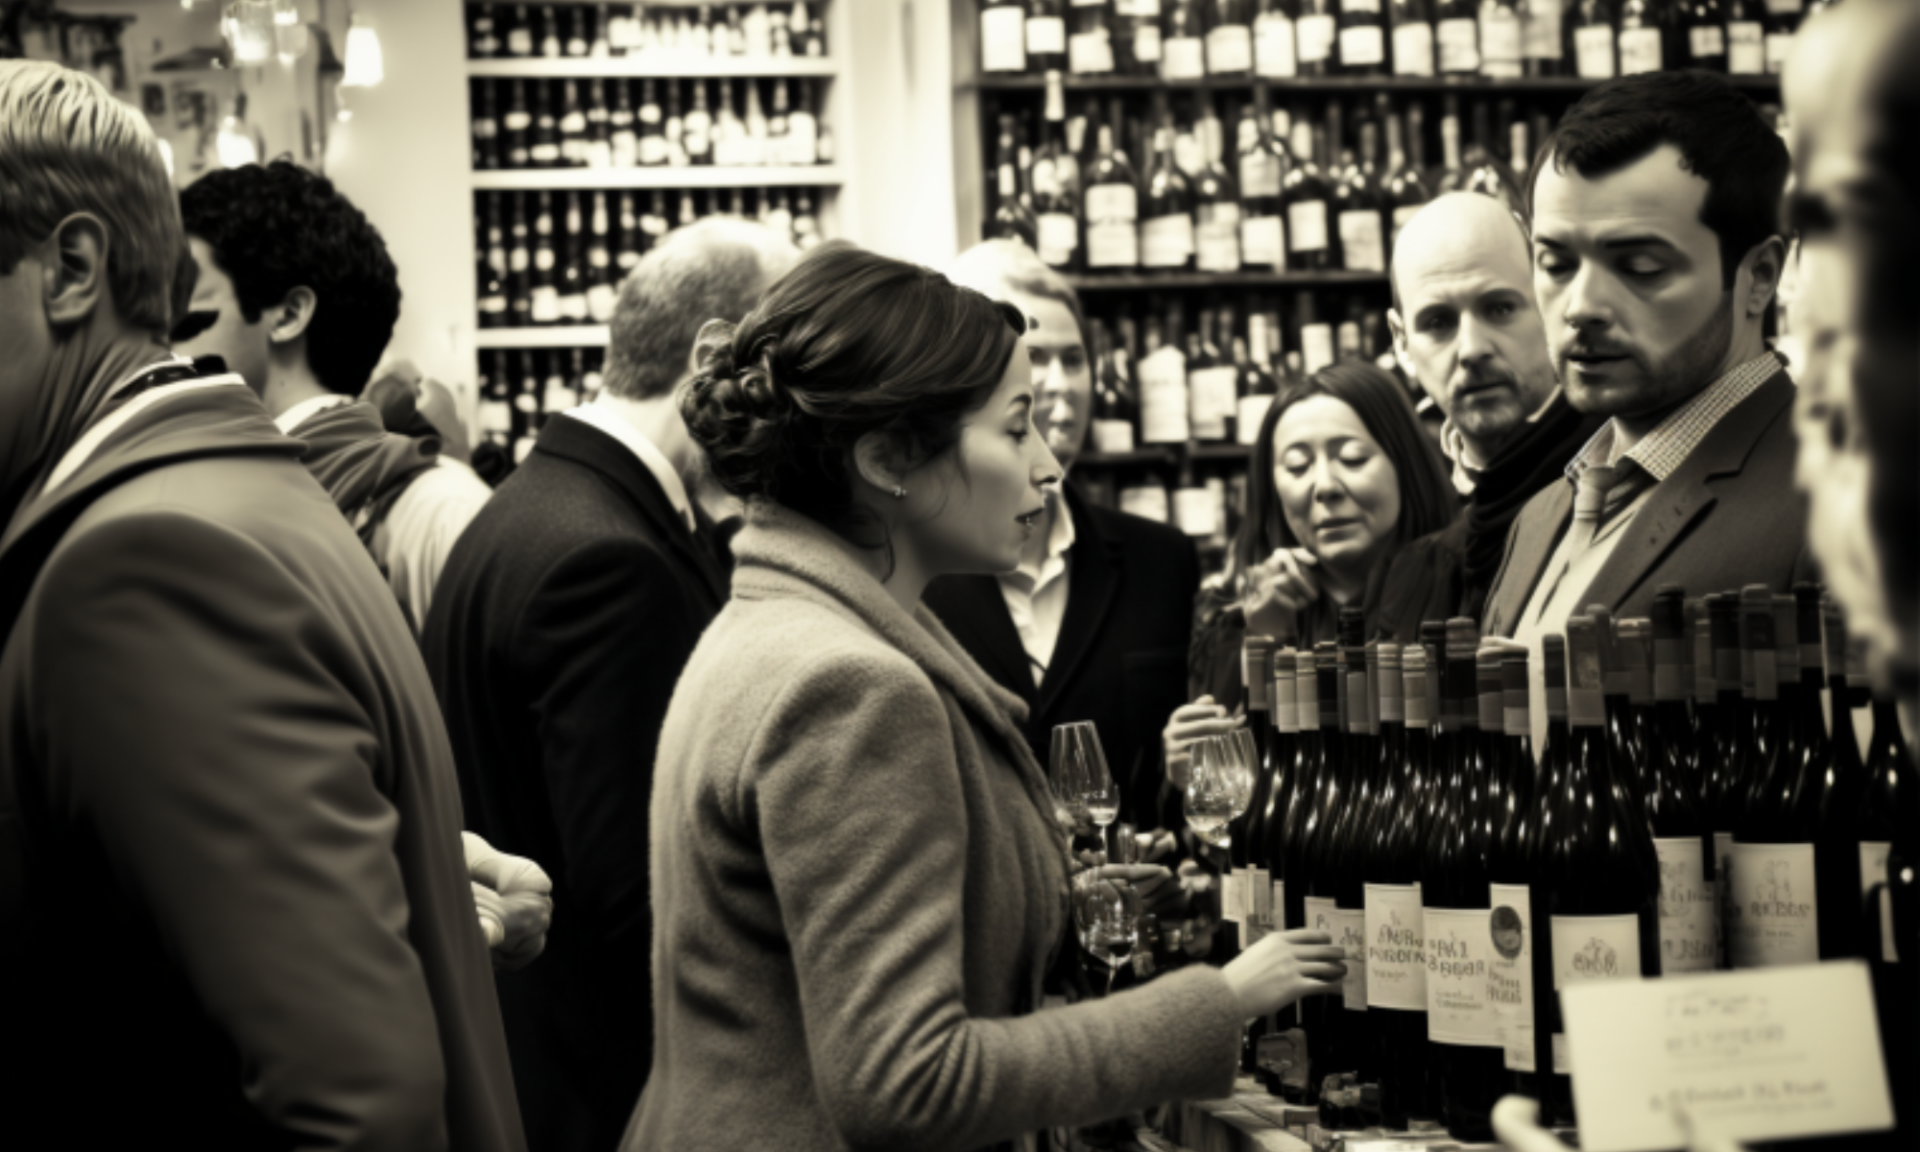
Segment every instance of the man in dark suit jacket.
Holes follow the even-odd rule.
[[[469,826],[503,851],[533,858],[553,877],[554,920],[540,961],[498,979],[519,1096],[533,1149],[602,1152],[616,1147],[647,1078],[651,1052],[648,810],[659,730],[681,669],[727,596],[727,574],[712,545],[710,526],[683,480],[699,459],[678,413],[678,389],[690,371],[696,334],[707,319],[739,319],[797,254],[758,225],[712,220],[675,233],[648,254],[621,287],[600,399],[549,419],[529,457],[501,487],[455,546],[438,588],[422,641],[457,752]]]
[[[1025,734],[1041,764],[1048,763],[1052,726],[1076,720],[1094,720],[1122,799],[1122,820],[1146,829],[1160,826],[1163,781],[1162,724],[1184,702],[1192,607],[1199,583],[1198,560],[1190,540],[1173,528],[1092,504],[1070,486],[1055,495],[1018,571],[1003,576],[943,577],[930,588],[924,600],[989,675],[1029,704]],[[953,277],[1021,307],[1034,325],[1025,339],[1036,373],[1036,422],[1064,469],[1069,469],[1089,430],[1092,382],[1077,299],[1026,250],[993,240],[961,256]]]
[[[172,188],[147,124],[90,77],[42,62],[0,61],[0,199],[10,207],[0,233],[0,699],[0,1009],[8,1053],[6,1145],[106,1149],[178,1140],[197,1148],[523,1149],[490,969],[461,852],[461,804],[449,744],[412,632],[367,551],[240,377],[170,355],[162,340],[185,297],[177,271],[186,250]]]
[[[1658,585],[1672,583],[1698,595],[1759,582],[1783,592],[1806,571],[1802,503],[1793,490],[1792,385],[1761,333],[1785,255],[1776,220],[1788,162],[1784,146],[1743,94],[1708,73],[1634,75],[1601,85],[1573,106],[1542,150],[1531,177],[1536,289],[1560,374],[1574,408],[1611,418],[1567,465],[1566,476],[1535,495],[1517,519],[1489,600],[1487,631],[1534,645],[1591,603],[1604,604],[1617,615],[1645,615]]]

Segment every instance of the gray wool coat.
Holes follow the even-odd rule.
[[[1225,980],[1214,968],[1187,969],[1107,1000],[1037,1013],[1041,978],[1056,947],[1069,940],[1065,841],[1052,819],[1045,781],[1016,725],[1024,705],[989,679],[926,609],[906,614],[838,537],[804,515],[757,503],[736,539],[732,599],[701,640],[678,685],[660,738],[652,810],[654,1070],[623,1144],[624,1149],[976,1149],[1010,1142],[1041,1128],[1094,1122],[1169,1099],[1225,1095],[1231,1088],[1242,1020]]]

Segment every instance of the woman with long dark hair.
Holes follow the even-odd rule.
[[[702,638],[677,687],[661,735],[651,816],[656,1058],[626,1148],[967,1149],[1011,1146],[1043,1128],[1094,1123],[1171,1099],[1229,1092],[1244,1021],[1337,984],[1344,970],[1326,936],[1297,932],[1270,937],[1221,970],[1197,965],[1103,1000],[1039,1013],[1041,978],[1070,937],[1068,836],[1018,724],[1025,705],[992,682],[919,601],[939,575],[1013,569],[1060,467],[1033,426],[1034,389],[1020,313],[922,268],[833,243],[811,253],[735,328],[716,322],[701,334],[702,366],[681,406],[721,485],[747,502],[729,603]]]

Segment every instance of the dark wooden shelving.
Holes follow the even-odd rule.
[[[1147,466],[1177,466],[1184,457],[1196,462],[1242,462],[1250,458],[1251,448],[1237,443],[1193,442],[1186,444],[1150,444],[1125,453],[1083,452],[1076,459],[1075,468],[1113,468]]]
[[[1115,274],[1087,273],[1070,275],[1065,278],[1078,292],[1133,291],[1161,289],[1255,288],[1331,288],[1385,285],[1388,278],[1384,272],[1351,271],[1309,272],[1196,272],[1182,271],[1165,273],[1148,272]]]
[[[1276,97],[1291,93],[1319,93],[1352,94],[1358,92],[1513,94],[1581,93],[1599,85],[1600,81],[1569,77],[1541,77],[1512,79],[1379,76],[1338,76],[1266,80]],[[1064,75],[1062,84],[1066,90],[1113,92],[1168,90],[1247,90],[1254,81],[1247,77],[1207,77],[1199,80],[1167,81],[1154,75]],[[1025,74],[984,75],[964,86],[980,91],[1043,90],[1045,77]],[[1778,75],[1725,75],[1737,89],[1777,94],[1781,85]]]

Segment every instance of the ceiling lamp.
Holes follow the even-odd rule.
[[[274,34],[277,54],[283,63],[290,64],[307,50],[309,40],[309,34],[306,26],[301,20],[294,0],[272,0]]]
[[[370,87],[380,83],[384,75],[382,48],[374,29],[360,23],[356,16],[351,18],[345,49],[345,74],[340,83],[344,87]]]
[[[257,66],[266,64],[277,51],[272,0],[235,0],[225,7],[220,23],[222,34],[231,48],[234,66]]]

